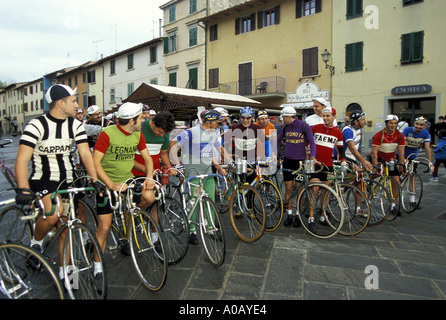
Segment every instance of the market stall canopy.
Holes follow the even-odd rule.
[[[254,108],[262,108],[262,103],[243,96],[231,94],[176,87],[142,83],[127,99],[122,102],[127,102],[142,103],[147,105],[152,109],[156,111],[164,110],[168,110],[175,115],[176,120],[188,120],[192,117],[195,117],[197,113],[197,107],[202,106],[208,108],[212,106],[235,107],[250,106]]]

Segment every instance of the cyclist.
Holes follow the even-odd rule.
[[[221,116],[220,113],[214,110],[205,110],[200,114],[201,124],[193,127],[183,132],[173,140],[171,144],[170,157],[173,164],[179,164],[178,149],[180,146],[182,157],[182,162],[189,176],[194,176],[200,174],[204,174],[209,166],[213,164],[219,174],[223,175],[224,171],[220,165],[216,150],[220,150],[220,136],[216,132],[219,120]],[[212,177],[204,180],[204,188],[210,199],[215,201],[215,181]],[[196,234],[196,227],[194,223],[190,223],[190,243],[196,245],[198,241]],[[192,221],[195,221],[196,211],[192,215]],[[194,187],[191,186],[191,194],[194,194]],[[198,183],[198,180],[192,180],[191,183]],[[192,197],[191,201],[195,201],[196,197]]]
[[[143,114],[143,119],[146,120],[150,119],[150,107],[147,105],[143,104],[142,106]]]
[[[429,161],[429,165],[432,166],[431,155],[431,150],[430,146],[431,142],[431,137],[428,130],[426,130],[427,118],[421,117],[415,118],[414,127],[408,127],[403,130],[403,134],[405,137],[405,158],[410,157],[409,161],[416,158],[418,154],[418,150],[424,143],[424,147],[426,154],[426,156]],[[414,166],[414,170],[416,170],[416,163]]]
[[[266,139],[265,146],[266,156],[271,157],[274,162],[278,161],[277,160],[277,155],[275,151],[277,148],[271,144],[276,143],[277,133],[275,126],[269,122],[269,117],[267,111],[263,110],[260,110],[257,115],[257,122],[253,123],[260,126],[264,132]]]
[[[310,175],[310,182],[320,181],[328,185],[328,173],[333,171],[333,163],[332,161],[333,151],[336,146],[339,151],[339,155],[341,160],[341,165],[346,166],[345,158],[345,154],[343,146],[343,138],[342,133],[334,123],[336,116],[336,110],[331,107],[327,107],[322,110],[323,124],[317,124],[312,127],[312,131],[314,136],[314,140],[316,145],[316,156],[317,162],[323,163],[327,168],[328,172],[325,170]],[[311,232],[316,232],[314,218],[314,210],[313,206],[309,206],[309,221],[308,226]],[[320,187],[316,187],[311,188],[315,199],[317,195]],[[323,217],[321,217],[320,223],[326,223]],[[315,168],[318,169],[318,164]]]
[[[378,166],[379,163],[390,162],[396,160],[395,158],[398,150],[398,163],[404,166],[405,139],[404,135],[397,130],[398,122],[398,116],[390,114],[385,118],[385,128],[377,133],[375,135],[372,142],[371,159],[373,165]],[[401,183],[400,176],[400,170],[402,173],[405,169],[401,166],[396,166],[393,168],[389,168],[389,175],[396,180],[398,187]],[[398,194],[397,186],[392,185],[393,194]],[[392,210],[395,215],[395,203],[392,203]]]
[[[145,177],[152,178],[153,171],[153,162],[146,145],[144,137],[140,132],[143,120],[142,109],[142,105],[128,102],[120,106],[118,112],[118,124],[105,128],[100,134],[96,143],[93,157],[99,179],[112,191],[125,191],[127,188],[126,181],[133,177],[132,170],[134,163],[135,153],[138,149],[145,162]],[[107,206],[97,208],[98,220],[98,224],[96,237],[102,250],[105,251],[106,240],[112,221],[112,211],[109,201]],[[147,178],[144,182],[141,200],[137,205],[143,210],[153,204],[155,197],[153,190],[154,185],[154,181]],[[98,198],[97,203],[104,203],[103,199]]]
[[[174,117],[168,110],[163,110],[156,114],[153,119],[145,119],[141,131],[144,136],[146,143],[146,145],[153,162],[153,170],[161,169],[161,162],[164,168],[171,168],[172,166],[169,157],[169,153],[168,149],[170,132],[174,129],[175,125]],[[134,167],[132,173],[136,176],[145,176],[145,163],[139,151],[136,151]],[[169,171],[171,176],[177,174],[176,170],[172,169]]]
[[[85,121],[87,125],[97,125],[102,127],[103,128],[107,127],[114,124],[111,120],[103,118],[102,113],[97,105],[93,105],[87,108],[87,110],[89,120]],[[90,148],[94,148],[95,143],[98,137],[98,135],[89,135],[88,137]]]
[[[284,152],[283,169],[296,170],[299,168],[299,162],[306,160],[306,145],[310,143],[310,153],[313,160],[315,159],[316,151],[316,147],[310,126],[301,121],[297,117],[296,110],[292,107],[286,107],[281,110],[281,115],[285,124],[281,130],[277,138],[278,147],[285,137],[286,143]],[[285,170],[283,173],[283,178],[285,186],[285,199],[289,199],[292,194],[294,186],[294,179],[299,179],[298,177],[294,177],[291,172]],[[294,227],[300,227],[300,220],[297,215],[293,217],[292,212],[292,201],[288,202],[287,214],[288,212],[287,218],[284,223],[285,227],[293,224]],[[296,182],[297,186],[300,181]],[[297,198],[299,194],[295,197]]]
[[[262,128],[258,125],[253,123],[252,121],[255,111],[250,107],[243,107],[240,111],[240,123],[232,126],[223,136],[224,145],[227,151],[231,148],[233,148],[232,153],[234,158],[245,159],[249,161],[256,160],[257,157],[264,158],[265,156],[265,146],[266,138]],[[252,182],[255,178],[255,174],[253,174],[248,177],[248,183]]]
[[[364,168],[368,171],[373,171],[373,167],[369,161],[364,158],[361,154],[362,140],[362,131],[366,123],[366,119],[365,118],[366,114],[362,111],[358,110],[354,110],[350,115],[349,120],[349,125],[347,125],[342,129],[344,149],[346,157],[357,165],[361,163]]]
[[[313,108],[314,114],[310,116],[308,116],[305,120],[305,122],[311,126],[311,127],[317,124],[323,124],[324,122],[322,112],[326,107],[331,108],[330,103],[323,98],[314,98],[312,99],[313,103]],[[338,126],[335,118],[334,122],[334,126]]]
[[[45,212],[51,212],[52,206],[50,195],[58,189],[68,189],[68,182],[74,180],[76,168],[71,158],[72,146],[74,142],[77,146],[79,155],[89,175],[96,181],[97,176],[84,128],[81,122],[75,119],[78,107],[76,96],[76,91],[65,85],[57,84],[47,90],[45,98],[49,104],[50,112],[28,122],[20,141],[15,164],[15,170],[18,187],[29,189],[36,193],[41,193]],[[51,229],[60,222],[57,213],[44,218],[43,213],[37,218],[34,234],[30,246],[41,252],[44,238]],[[16,204],[30,204],[34,198],[27,192],[19,192],[16,196]],[[62,252],[65,234],[59,238],[59,252]],[[31,159],[33,170],[28,178],[28,163]],[[100,186],[95,182],[95,188],[100,191]],[[63,278],[63,270],[61,266],[60,275]],[[60,256],[60,265],[62,265],[62,257]],[[60,214],[64,211],[61,205]]]

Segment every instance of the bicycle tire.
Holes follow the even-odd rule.
[[[342,191],[342,198],[344,206],[344,221],[339,233],[343,235],[350,236],[356,235],[363,231],[368,225],[371,216],[371,212],[369,203],[367,197],[359,188],[354,185],[346,183],[337,184]],[[358,212],[358,207],[362,211]]]
[[[70,298],[84,300],[86,299],[99,300],[105,299],[107,294],[107,281],[105,264],[102,252],[94,233],[85,225],[79,222],[74,222],[69,228],[63,247],[63,261],[64,279],[65,287]],[[95,263],[100,263],[102,272],[95,275]],[[99,261],[95,262],[96,257]]]
[[[386,220],[391,221],[395,220],[399,214],[401,205],[401,191],[400,187],[394,178],[390,177],[391,176],[386,176],[385,178],[384,185],[388,191],[392,200],[392,203],[395,203],[394,209],[391,209],[386,219]],[[396,188],[396,194],[394,194],[394,189],[393,191],[392,187],[393,184]]]
[[[284,209],[282,197],[278,188],[272,181],[268,180],[262,180],[261,182],[255,185],[256,190],[260,193],[262,199],[264,204],[265,213],[266,217],[265,228],[266,231],[273,231],[278,228],[281,222],[283,217]]]
[[[214,202],[209,197],[204,197],[201,199],[200,210],[200,234],[205,251],[212,265],[218,267],[222,265],[225,259],[226,247],[224,228],[220,218],[219,212]]]
[[[231,198],[229,207],[230,217],[230,221],[233,228],[238,237],[243,241],[249,243],[257,241],[262,235],[265,229],[266,216],[263,201],[259,193],[252,187],[248,185],[241,185],[236,188]],[[254,204],[258,208],[254,210]],[[246,194],[250,192],[249,196]],[[263,214],[259,214],[260,211]]]
[[[11,242],[20,244],[29,245],[30,241],[33,236],[33,230],[31,222],[28,220],[21,220],[21,217],[27,216],[27,213],[23,210],[16,206],[9,206],[4,209],[0,214],[0,242],[5,243],[9,243]]]
[[[9,243],[0,245],[0,271],[1,275],[0,284],[0,293],[4,293],[8,299],[57,299],[64,300],[64,293],[62,285],[55,271],[50,263],[46,260],[42,254],[25,245],[13,243]],[[28,262],[31,257],[37,262],[35,269],[29,266]]]
[[[384,222],[387,218],[390,212],[392,203],[390,194],[383,184],[371,179],[365,179],[364,182],[365,192],[368,199],[369,204],[371,212],[371,217],[370,217],[368,226],[371,227],[376,226]]]
[[[221,215],[226,215],[229,211],[230,200],[232,196],[234,189],[234,184],[233,180],[229,177],[227,177],[227,184],[224,189],[218,189],[216,194],[215,197],[215,203]],[[216,180],[219,181],[219,179]]]
[[[342,227],[344,220],[344,212],[341,200],[334,190],[326,185],[319,182],[308,184],[306,188],[299,194],[297,202],[297,207],[299,211],[299,218],[306,231],[317,238],[326,239],[332,237],[338,233]],[[310,189],[315,186],[319,186],[319,190],[318,195],[314,198]],[[314,211],[313,216],[314,220],[314,224],[310,226],[310,220],[309,209],[310,205]],[[311,227],[314,226],[314,231]]]
[[[81,222],[89,227],[92,231],[96,231],[98,222],[97,219],[94,208],[85,200],[80,198],[76,209],[76,217],[81,220]],[[80,216],[79,213],[79,205],[84,206],[85,210],[85,217]]]
[[[175,264],[181,261],[187,253],[189,244],[189,225],[187,216],[181,204],[176,199],[166,196],[164,199],[164,204],[158,201],[151,207],[150,216],[153,216],[153,210],[157,209],[158,218],[160,231],[163,238],[163,243],[165,244],[166,254],[168,264]]]
[[[150,215],[144,211],[139,210],[131,215],[129,227],[129,242],[131,254],[134,266],[137,273],[144,285],[151,290],[154,291],[160,290],[163,286],[166,280],[167,274],[167,262],[162,237],[158,237],[157,242],[153,241],[154,234],[151,234],[152,230],[160,236],[161,232],[158,226]]]
[[[413,172],[412,174],[408,174],[403,180],[401,184],[401,203],[404,211],[409,214],[414,212],[420,204],[422,198],[423,192],[423,182],[421,178],[417,173]],[[409,179],[413,177],[415,185],[415,192],[410,190]],[[416,200],[411,202],[410,195],[415,196]]]

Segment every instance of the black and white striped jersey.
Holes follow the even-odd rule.
[[[71,156],[73,143],[79,144],[82,143],[88,143],[88,139],[83,126],[81,122],[75,119],[70,117],[64,120],[54,118],[51,114],[46,114],[33,119],[28,123],[20,140],[20,144],[34,148],[32,159],[32,168],[29,180],[36,180],[61,182],[66,179],[72,182],[75,165]]]

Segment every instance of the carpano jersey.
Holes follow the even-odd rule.
[[[82,122],[70,117],[66,119],[56,119],[48,113],[31,120],[25,128],[24,132],[20,140],[20,145],[26,145],[34,149],[32,157],[32,169],[29,179],[32,180],[60,182],[64,180],[73,181],[73,178],[75,165],[71,156],[73,143],[79,144],[84,143],[89,143]]]
[[[325,164],[328,168],[333,166],[332,158],[333,150],[336,145],[338,149],[343,148],[343,137],[342,133],[336,126],[328,127],[324,124],[317,124],[311,128],[314,136],[314,140],[316,145],[316,159]]]

